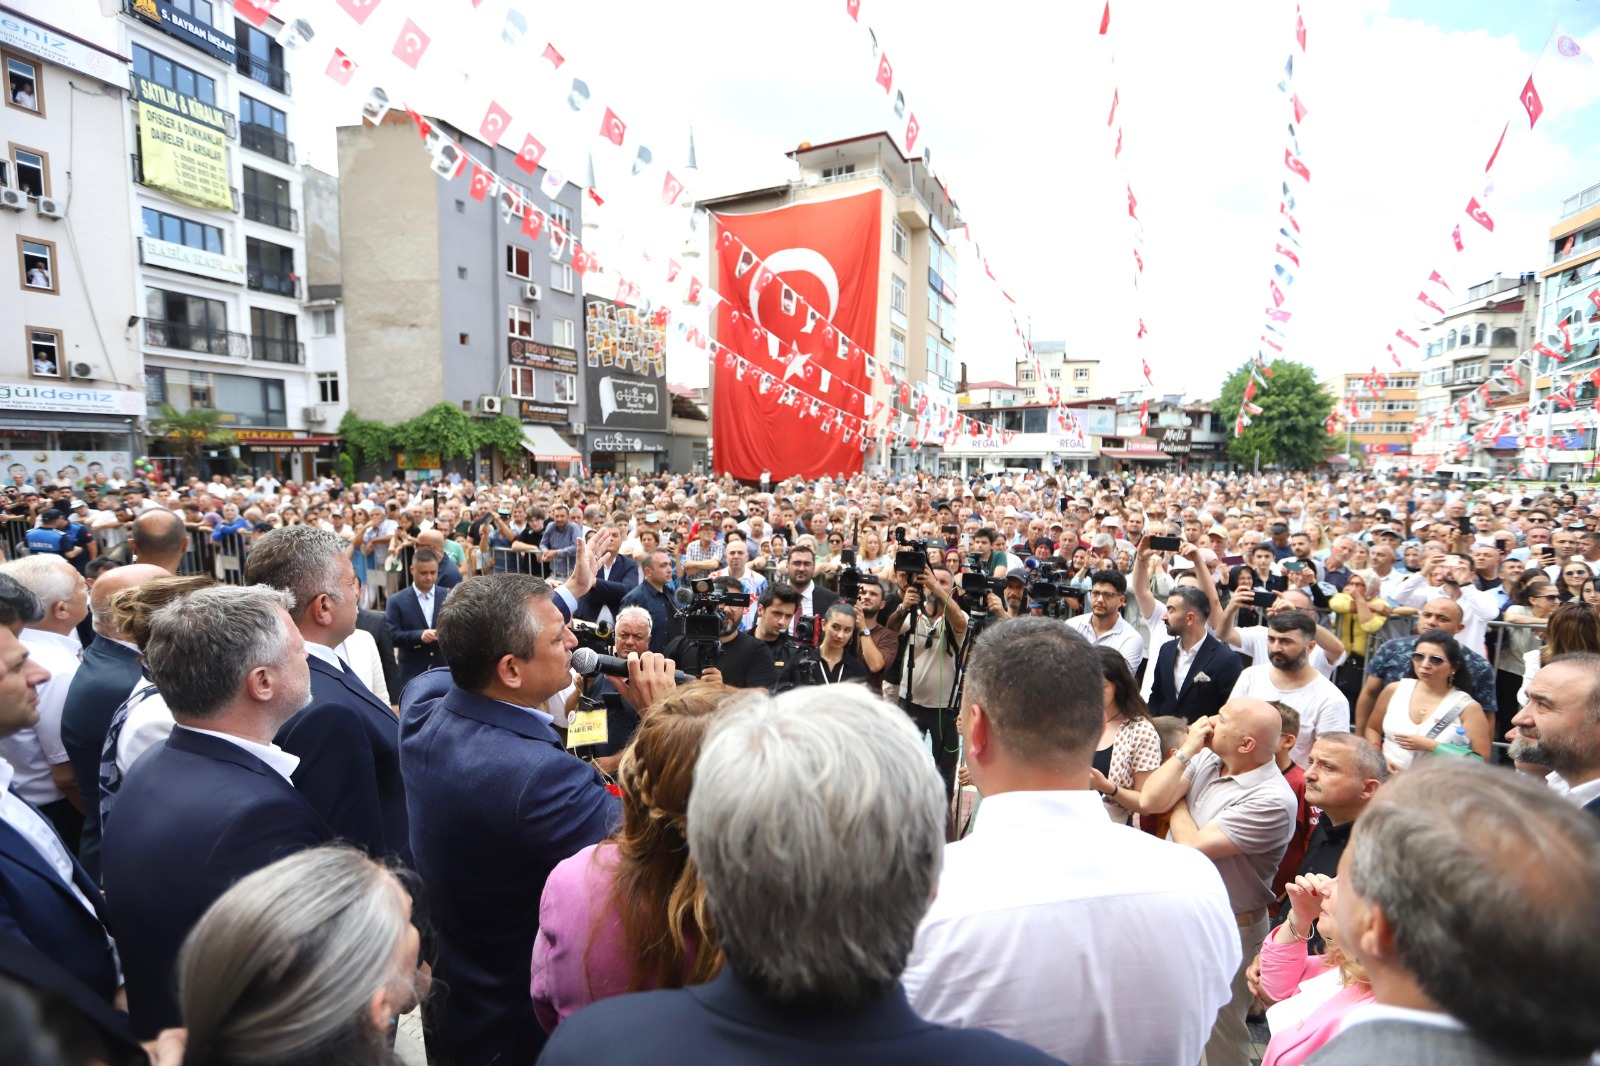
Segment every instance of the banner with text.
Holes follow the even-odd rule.
[[[141,162],[144,184],[186,203],[215,210],[232,211],[234,205],[230,186],[227,149],[228,129],[225,113],[193,97],[181,94],[143,78],[137,78]]]

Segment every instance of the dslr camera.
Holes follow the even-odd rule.
[[[862,573],[856,566],[857,556],[855,549],[847,548],[840,552],[842,566],[838,574],[837,583],[837,591],[842,601],[853,604],[857,601]]]
[[[893,568],[897,571],[913,576],[926,570],[929,564],[929,549],[942,553],[945,549],[941,540],[925,540],[907,537],[903,528],[897,528],[894,532],[894,541],[899,546],[894,558]]]

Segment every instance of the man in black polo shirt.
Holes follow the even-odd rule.
[[[799,649],[788,629],[802,602],[802,595],[789,585],[774,583],[762,595],[759,602],[760,613],[751,634],[768,647],[777,675],[781,677]]]
[[[718,608],[721,617],[717,651],[713,656],[708,648],[683,636],[673,638],[667,647],[666,655],[684,672],[694,674],[705,680],[740,688],[769,689],[778,681],[772,655],[767,645],[739,628],[747,607],[724,604]],[[739,579],[726,576],[714,580],[716,592],[747,596]]]

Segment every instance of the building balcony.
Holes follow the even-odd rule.
[[[1580,241],[1575,241],[1570,248],[1563,249],[1567,238],[1560,238],[1552,252],[1550,261],[1551,265],[1558,265],[1568,260],[1577,258],[1600,249],[1600,235]]]
[[[243,205],[245,218],[291,232],[298,232],[298,213],[286,203],[247,194],[243,195]]]
[[[284,364],[303,365],[305,361],[305,352],[303,342],[254,335],[251,339],[251,356],[254,360]]]
[[[236,69],[240,73],[287,96],[292,94],[291,78],[286,70],[259,57],[251,55],[240,49],[237,54]]]
[[[294,145],[287,137],[267,127],[251,123],[242,123],[238,128],[241,147],[293,166],[296,162]]]
[[[1561,218],[1568,218],[1600,203],[1600,183],[1589,187],[1577,194],[1564,200],[1561,207]]]
[[[280,273],[265,271],[255,265],[247,268],[247,285],[250,289],[271,294],[295,298],[299,295],[299,280],[293,273]]]
[[[250,351],[247,338],[244,334],[192,325],[184,322],[144,319],[145,343],[150,346],[217,356],[247,357]]]

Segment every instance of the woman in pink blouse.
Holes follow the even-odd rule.
[[[688,853],[685,820],[693,772],[704,737],[717,712],[737,690],[703,681],[674,690],[647,711],[617,770],[623,806],[623,825],[611,839],[584,849],[559,864],[550,874],[540,904],[540,926],[532,957],[530,991],[538,1021],[548,1033],[573,1012],[600,999],[643,990],[681,987],[710,981],[721,970],[722,952],[707,918],[705,893]]]
[[[1343,1016],[1355,1006],[1374,1000],[1363,967],[1340,951],[1332,905],[1337,881],[1324,875],[1302,875],[1286,886],[1291,906],[1291,916],[1268,937],[1261,950],[1261,992],[1276,1001],[1266,1012],[1272,1034],[1260,1066],[1299,1066],[1337,1033]],[[1325,955],[1309,955],[1307,942],[1315,922],[1326,947]]]

